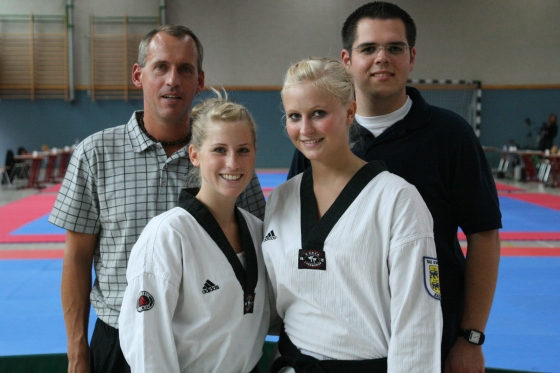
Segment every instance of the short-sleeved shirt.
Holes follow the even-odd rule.
[[[355,154],[366,161],[383,160],[389,171],[403,178],[417,188],[431,213],[434,221],[434,235],[439,263],[444,324],[442,347],[442,358],[444,358],[457,337],[463,312],[465,259],[457,237],[458,226],[467,235],[501,228],[501,216],[496,188],[491,171],[479,141],[471,127],[463,118],[451,111],[429,105],[415,88],[407,87],[406,92],[413,103],[408,114],[377,137],[356,122],[356,132],[353,136],[354,146],[352,150]],[[309,161],[296,150],[290,170],[289,178],[309,168]]]
[[[168,157],[162,145],[149,139],[138,126],[137,115],[143,115],[142,111],[134,113],[127,124],[103,130],[88,137],[74,151],[63,183],[48,222],[70,231],[100,235],[94,255],[95,279],[90,298],[99,318],[112,327],[118,328],[118,318],[123,295],[126,287],[126,269],[130,251],[143,229],[151,218],[177,206],[179,194],[182,188],[196,188],[200,185],[188,185],[187,176],[194,167],[188,158],[188,145]],[[250,184],[238,199],[238,206],[263,219],[265,202],[258,179],[255,174]]]

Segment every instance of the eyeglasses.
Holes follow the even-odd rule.
[[[371,56],[369,55],[377,56],[383,48],[387,54],[394,56],[400,56],[404,54],[407,49],[410,49],[410,46],[404,43],[393,43],[395,44],[390,44],[386,46],[379,45],[373,44],[364,44],[351,49],[355,50],[359,53],[364,55]]]

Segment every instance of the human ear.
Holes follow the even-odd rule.
[[[203,70],[200,70],[198,74],[198,81],[197,94],[198,94],[204,89],[205,81],[205,74]]]
[[[416,55],[416,51],[415,47],[412,47],[410,50],[410,72],[412,72],[414,67],[415,59]]]
[[[351,52],[345,49],[343,49],[341,53],[341,60],[343,63],[345,67],[347,67],[351,65]]]
[[[199,155],[198,151],[194,145],[190,145],[189,148],[189,157],[191,161],[191,162],[195,167],[199,167],[200,166]]]
[[[357,108],[357,106],[356,101],[352,100],[348,105],[347,110],[347,126],[351,125],[353,123]]]
[[[135,63],[132,70],[132,80],[134,85],[138,88],[142,88],[142,81],[141,79],[142,67],[141,67],[136,63]]]

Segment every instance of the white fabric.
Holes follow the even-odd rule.
[[[407,99],[404,105],[399,109],[391,113],[385,115],[370,117],[364,117],[356,114],[355,119],[358,123],[367,129],[376,137],[380,135],[388,128],[398,121],[402,120],[406,116],[410,110],[412,106],[412,100],[407,95]]]
[[[240,252],[242,253],[238,253],[237,256],[241,263],[244,268],[246,268],[246,265],[245,252]]]
[[[424,257],[436,258],[431,215],[416,189],[401,178],[383,171],[365,187],[335,225],[325,241],[326,270],[298,269],[298,251],[301,247],[300,205],[300,184],[303,173],[296,176],[273,191],[269,197],[265,214],[265,235],[273,229],[276,239],[263,242],[263,254],[276,299],[276,311],[284,320],[286,332],[297,347],[327,357],[343,360],[370,359],[388,357],[388,372],[440,372],[440,350],[442,323],[440,302],[429,294],[424,285]]]
[[[125,292],[119,321],[120,341],[123,353],[133,372],[198,372],[250,372],[259,361],[269,324],[269,306],[265,292],[267,287],[267,277],[260,248],[262,239],[262,221],[240,209],[247,223],[256,249],[258,264],[258,282],[255,291],[254,313],[243,315],[243,291],[230,264],[221,250],[207,233],[185,209],[176,207],[152,219],[142,233],[132,251],[127,271],[128,286]],[[139,312],[135,309],[140,291],[148,291],[154,297],[154,305],[152,309]],[[207,280],[220,288],[210,292],[201,293]]]

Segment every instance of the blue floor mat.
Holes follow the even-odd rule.
[[[48,222],[48,220],[50,213],[49,213],[24,225],[17,229],[11,232],[10,235],[30,235],[61,234],[65,234],[66,230],[63,229]]]
[[[502,257],[501,261],[498,285],[493,308],[486,332],[487,338],[484,348],[488,367],[543,372],[560,372],[560,311],[560,258],[556,257],[549,258]],[[0,356],[33,354],[64,353],[66,349],[66,342],[60,297],[61,259],[49,259],[47,260],[0,260],[0,297],[3,301],[3,305],[0,309],[0,329],[2,333],[0,340]],[[95,315],[92,310],[90,317],[90,327],[95,321]]]
[[[0,260],[0,297],[3,301],[0,310],[0,329],[2,333],[0,340],[0,356],[35,354],[65,353],[67,348],[64,323],[61,304],[60,285],[62,266],[62,259],[44,259],[40,260]],[[93,309],[90,314],[90,326],[96,319]]]
[[[560,257],[539,258],[531,257],[502,257],[501,262],[497,289],[486,333],[488,337],[484,347],[487,366],[509,369],[542,372],[560,372]]]
[[[560,232],[560,211],[511,198],[505,197],[499,197],[500,201],[500,207],[502,214],[502,219],[503,229],[500,231],[515,232]]]

